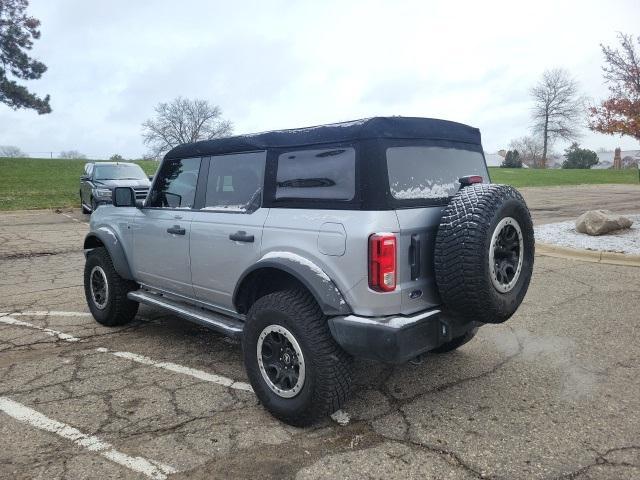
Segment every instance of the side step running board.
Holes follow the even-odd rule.
[[[161,308],[188,320],[220,332],[233,338],[241,338],[244,325],[242,321],[207,310],[189,305],[169,299],[165,297],[142,290],[129,292],[127,296],[130,300]]]

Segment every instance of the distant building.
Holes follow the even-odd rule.
[[[501,152],[495,153],[489,153],[485,152],[485,157],[487,165],[487,166],[492,167],[500,167],[502,164],[505,158],[506,157],[502,155],[499,153],[505,151],[503,150],[499,151]],[[505,154],[506,156],[506,151]]]
[[[637,167],[640,160],[640,150],[635,150],[621,151],[618,148],[619,153],[619,161],[618,165],[622,168],[626,168]],[[612,150],[610,151],[602,151],[596,152],[598,157],[599,163],[592,168],[596,169],[607,169],[615,166],[614,160],[616,159],[616,150]]]

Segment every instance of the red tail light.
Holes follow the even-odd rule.
[[[395,290],[397,278],[396,265],[396,237],[392,234],[372,234],[369,239],[369,286],[374,290],[384,292],[389,292]]]
[[[469,186],[474,184],[483,183],[483,177],[478,175],[471,175],[469,176],[462,177],[458,180],[462,187]]]

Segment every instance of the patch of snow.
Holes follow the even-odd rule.
[[[343,410],[337,410],[337,411],[333,413],[330,417],[341,426],[345,426],[349,424],[350,420],[350,415],[346,412]]]
[[[315,264],[309,260],[299,255],[290,252],[280,251],[274,251],[266,254],[261,258],[266,259],[274,258],[287,259],[292,261],[305,266],[309,268],[312,272],[326,282],[331,282],[331,280],[327,274],[319,267]]]
[[[432,198],[442,198],[452,196],[457,190],[459,184],[452,182],[453,183],[435,184],[432,182],[427,182],[427,185],[417,185],[417,186],[404,189],[399,189],[398,184],[391,185],[391,192],[395,199],[409,199]]]
[[[640,255],[640,215],[624,215],[634,222],[630,229],[616,231],[606,235],[598,236],[592,236],[577,232],[575,228],[575,222],[571,221],[548,224],[535,227],[534,229],[536,241],[543,243],[578,249],[612,252],[636,255]]]
[[[301,133],[312,132],[324,127],[335,127],[342,128],[362,125],[371,119],[369,118],[365,118],[356,120],[327,124],[296,128],[259,132],[239,135],[238,138],[246,138],[248,139],[269,133],[279,134],[286,133]]]
[[[202,211],[214,211],[235,212],[239,212],[243,213],[247,211],[246,205],[219,205],[215,206],[210,206],[199,209]]]

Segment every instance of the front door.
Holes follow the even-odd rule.
[[[261,207],[262,192],[266,152],[251,152],[210,157],[209,169],[204,205],[202,209],[193,212],[190,245],[192,281],[195,294],[198,299],[224,309],[233,310],[232,295],[240,275],[260,258],[262,231],[269,210]]]
[[[133,261],[136,279],[145,285],[189,297],[193,297],[189,251],[191,228],[197,181],[201,163],[201,158],[188,158],[188,159],[164,161],[145,205],[135,219],[133,236],[134,248],[134,256]]]

